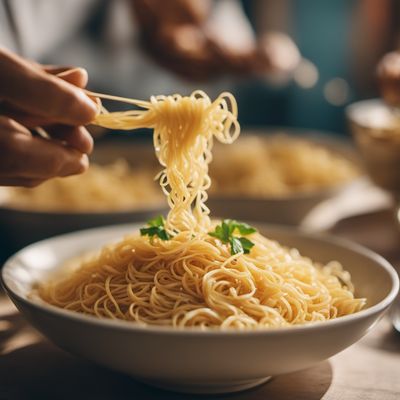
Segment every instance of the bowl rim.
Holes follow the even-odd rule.
[[[365,172],[364,173],[346,182],[336,184],[331,186],[316,190],[304,190],[286,194],[288,195],[280,195],[265,197],[247,196],[247,197],[234,194],[233,195],[225,194],[226,195],[210,193],[208,197],[208,201],[216,201],[221,202],[232,201],[237,202],[242,201],[276,203],[281,203],[285,202],[289,203],[294,201],[313,200],[323,201],[326,199],[339,194],[352,188],[364,182],[366,178]]]
[[[114,329],[136,333],[156,334],[186,336],[208,336],[229,337],[233,335],[243,337],[264,335],[268,336],[283,335],[289,335],[293,333],[306,333],[310,331],[328,329],[367,318],[385,311],[395,299],[399,292],[399,277],[395,269],[387,260],[377,253],[357,243],[325,233],[313,233],[303,229],[296,229],[279,225],[260,223],[253,223],[260,229],[269,229],[273,231],[295,235],[309,239],[339,246],[372,259],[389,275],[392,284],[390,290],[382,300],[374,305],[354,313],[330,320],[286,327],[250,329],[246,330],[226,329],[220,330],[216,329],[186,328],[177,328],[153,325],[143,325],[130,321],[106,319],[101,319],[97,317],[59,308],[46,303],[42,300],[34,300],[24,297],[13,291],[7,283],[6,273],[18,259],[20,253],[35,247],[57,239],[70,238],[83,233],[87,235],[115,230],[119,230],[118,235],[124,231],[137,230],[141,223],[132,223],[128,224],[120,224],[103,227],[80,230],[42,240],[29,245],[21,249],[5,262],[1,271],[0,280],[7,294],[14,303],[14,298],[37,311],[49,314],[53,316],[103,328]]]
[[[391,108],[380,98],[375,98],[371,98],[357,101],[350,104],[345,107],[345,114],[347,121],[360,127],[371,130],[378,131],[390,131],[394,130],[390,127],[383,126],[379,127],[370,126],[370,124],[360,121],[360,118],[356,118],[355,114],[362,108],[369,107],[377,106],[385,108],[388,110]]]
[[[291,127],[278,125],[265,127],[259,126],[255,126],[243,129],[242,133],[243,137],[250,135],[267,139],[267,140],[274,136],[285,136],[292,137],[318,144],[325,148],[330,145],[337,147],[336,152],[340,153],[340,148],[345,149],[353,153],[354,159],[350,160],[351,157],[344,157],[362,168],[362,163],[358,158],[358,154],[351,137],[341,135],[332,131]],[[360,174],[347,181],[320,188],[300,190],[285,194],[261,197],[223,194],[215,193],[209,193],[209,197],[210,201],[250,201],[278,203],[309,200],[314,199],[321,201],[336,195],[351,188],[356,185],[366,177],[365,171],[361,168]],[[0,210],[37,216],[60,216],[64,217],[71,216],[97,218],[104,216],[120,216],[136,214],[143,214],[150,210],[150,212],[158,212],[166,209],[167,205],[165,201],[161,200],[159,204],[155,204],[150,206],[144,204],[138,207],[118,210],[113,211],[105,210],[92,211],[88,210],[58,210],[50,211],[20,207],[4,202],[0,202]],[[121,145],[121,142],[115,141],[115,145]],[[140,144],[147,149],[147,145]],[[112,142],[107,145],[113,145]]]
[[[241,201],[245,200],[263,202],[288,202],[330,197],[338,194],[356,185],[367,177],[356,147],[350,136],[345,136],[336,132],[314,129],[301,128],[277,125],[265,127],[259,126],[255,126],[244,129],[240,137],[254,136],[264,138],[268,140],[275,136],[285,136],[302,140],[308,141],[326,148],[331,144],[333,150],[336,154],[340,154],[359,168],[360,168],[360,174],[347,181],[320,188],[300,190],[285,194],[277,195],[272,195],[263,197],[247,196],[247,197],[235,194],[232,195],[209,192],[209,201]],[[342,154],[339,149],[346,150],[353,155],[353,159]]]
[[[161,201],[160,204],[148,205],[145,204],[137,208],[123,209],[113,211],[105,210],[95,210],[97,211],[82,210],[60,211],[56,210],[52,211],[42,210],[32,210],[21,207],[13,206],[5,203],[0,205],[0,211],[11,212],[21,214],[27,214],[41,217],[43,216],[50,217],[86,217],[90,218],[113,217],[124,216],[139,215],[151,213],[158,213],[166,210],[169,207],[165,201]]]

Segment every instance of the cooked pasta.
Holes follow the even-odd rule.
[[[271,137],[265,137],[250,135],[242,138],[227,149],[217,145],[214,154],[215,156],[210,168],[210,174],[213,184],[211,188],[211,193],[219,195],[240,195],[244,197],[263,197],[286,196],[295,193],[320,190],[349,182],[360,174],[359,169],[355,163],[321,145],[309,140],[282,135],[275,135]]]
[[[92,164],[84,174],[63,178],[57,178],[50,180],[35,188],[8,188],[7,193],[7,203],[14,208],[39,211],[60,212],[95,212],[118,211],[130,211],[152,206],[156,207],[162,205],[164,201],[152,177],[152,170],[138,168],[132,169],[124,159],[119,159],[112,163],[105,165]]]
[[[197,327],[204,329],[219,328],[251,329],[288,326],[316,321],[324,321],[358,311],[365,305],[365,299],[354,298],[350,275],[336,262],[319,265],[302,256],[294,249],[288,249],[264,237],[248,225],[235,221],[211,222],[205,203],[210,182],[208,171],[214,137],[224,143],[231,143],[239,134],[234,97],[228,94],[221,95],[213,102],[202,92],[196,92],[189,97],[173,96],[153,96],[150,102],[133,101],[143,109],[122,113],[107,113],[104,109],[94,122],[107,127],[129,129],[140,127],[154,128],[154,140],[157,157],[164,168],[158,177],[171,208],[165,222],[160,218],[153,219],[139,234],[129,235],[116,244],[104,247],[100,253],[63,277],[47,282],[39,287],[39,294],[43,300],[62,308],[99,317],[133,321],[139,324],[172,326],[176,328]]]
[[[223,143],[231,143],[238,137],[240,130],[237,118],[237,108],[235,98],[229,93],[223,93],[213,103],[203,91],[195,91],[188,97],[183,97],[179,95],[167,96],[152,96],[149,102],[134,100],[125,100],[143,109],[137,110],[110,113],[102,107],[102,111],[93,123],[107,128],[128,130],[140,128],[154,128],[154,145],[157,158],[164,169],[158,177],[162,188],[167,197],[170,210],[167,220],[167,230],[172,231],[190,230],[191,232],[200,231],[206,232],[211,222],[208,217],[209,211],[205,204],[207,197],[207,190],[211,183],[208,173],[208,166],[212,158],[211,150],[214,137]],[[121,100],[122,98],[100,95],[105,98]]]

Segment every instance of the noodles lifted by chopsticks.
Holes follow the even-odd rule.
[[[183,97],[179,95],[167,96],[152,96],[149,102],[121,99],[143,108],[140,110],[108,113],[102,106],[102,112],[96,117],[94,124],[113,129],[121,129],[154,128],[154,145],[157,157],[161,165],[165,168],[159,176],[161,186],[168,199],[168,203],[171,209],[168,215],[166,227],[168,231],[189,231],[194,232],[201,231],[205,232],[210,226],[209,211],[205,204],[207,197],[207,190],[211,183],[208,174],[208,165],[212,158],[211,150],[214,137],[223,143],[231,143],[238,137],[240,129],[237,119],[237,108],[235,98],[229,93],[222,93],[213,103],[203,91],[195,91],[188,97]],[[120,100],[118,97],[99,95],[105,98]]]
[[[301,256],[297,250],[287,249],[259,234],[249,225],[226,219],[220,223],[211,223],[205,203],[210,182],[208,171],[214,137],[224,143],[232,143],[239,133],[235,98],[226,92],[212,102],[205,93],[198,91],[189,96],[156,96],[147,101],[127,100],[142,109],[109,114],[104,108],[93,123],[106,127],[120,129],[153,128],[156,155],[164,168],[159,175],[160,183],[171,207],[165,222],[161,217],[153,220],[137,234],[125,238],[117,244],[104,247],[98,256],[82,264],[80,268],[62,279],[46,283],[39,288],[39,294],[45,301],[62,308],[99,317],[128,320],[143,324],[164,325],[182,328],[187,326],[243,329],[287,326],[315,321],[324,321],[358,311],[364,306],[366,300],[355,298],[349,274],[336,261],[323,266]]]

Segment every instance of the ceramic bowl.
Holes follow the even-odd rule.
[[[400,197],[400,117],[380,99],[371,99],[353,103],[346,108],[346,116],[356,143],[360,151],[367,172],[375,184],[393,193],[396,197]]]
[[[77,232],[45,240],[29,246],[19,252],[6,262],[2,272],[3,284],[9,296],[30,323],[58,346],[76,355],[110,368],[130,375],[136,379],[163,388],[190,393],[213,393],[232,392],[247,389],[266,381],[270,376],[287,373],[309,367],[338,353],[358,340],[374,326],[392,302],[398,291],[399,283],[397,274],[387,261],[378,255],[358,245],[318,234],[314,235],[278,227],[258,226],[261,232],[285,245],[298,248],[301,253],[317,261],[338,260],[351,272],[358,296],[368,298],[368,307],[360,312],[329,321],[287,328],[251,331],[203,331],[194,329],[178,330],[166,327],[148,327],[138,326],[131,322],[103,320],[56,308],[29,296],[35,284],[58,269],[63,262],[70,258],[99,247],[137,229],[139,225],[121,225]]]
[[[322,202],[333,198],[354,187],[361,181],[361,176],[341,184],[325,188],[292,193],[284,195],[266,197],[247,197],[240,195],[227,195],[216,193],[210,193],[207,204],[215,216],[243,220],[255,220],[274,224],[299,225],[313,208]],[[322,146],[359,166],[360,162],[358,155],[349,139],[327,132],[279,127],[271,129],[259,129],[244,131],[241,136],[255,135],[262,138],[266,145],[270,139],[277,135],[284,135],[290,137],[302,139]]]
[[[346,108],[346,115],[350,128],[360,152],[367,172],[372,181],[378,186],[387,191],[391,194],[393,205],[393,212],[394,220],[400,223],[400,116],[398,112],[386,104],[380,99],[371,99],[353,103]],[[400,295],[391,309],[392,321],[396,329],[400,332]]]
[[[147,220],[159,214],[165,213],[167,208],[166,202],[161,200],[159,204],[146,205],[134,209],[105,211],[59,211],[33,210],[18,208],[7,202],[7,188],[0,188],[0,234],[4,239],[5,243],[2,247],[8,250],[8,256],[22,247],[39,240],[49,237],[82,229]],[[157,161],[155,157],[152,144],[141,141],[112,140],[107,141],[96,144],[96,148],[90,159],[99,164],[108,164],[119,158],[125,159],[134,167],[138,165],[146,165],[150,168],[157,168]]]

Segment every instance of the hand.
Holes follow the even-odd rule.
[[[139,24],[144,49],[159,64],[185,78],[192,80],[206,80],[224,74],[249,75],[276,75],[282,73],[286,74],[294,69],[300,60],[300,55],[298,49],[288,36],[281,34],[272,34],[264,35],[259,41],[242,26],[227,26],[211,23],[213,13],[211,0],[182,0],[133,0],[132,4],[135,16]]]
[[[87,85],[87,74],[85,70],[77,68],[73,69],[49,67],[45,67],[25,60],[0,47],[0,185],[33,187],[50,178],[58,176],[66,176],[83,172],[89,167],[87,155],[91,152],[93,144],[91,136],[83,126],[93,120],[97,112],[97,106],[80,90]],[[32,135],[31,130],[41,126],[48,135],[48,139]]]

